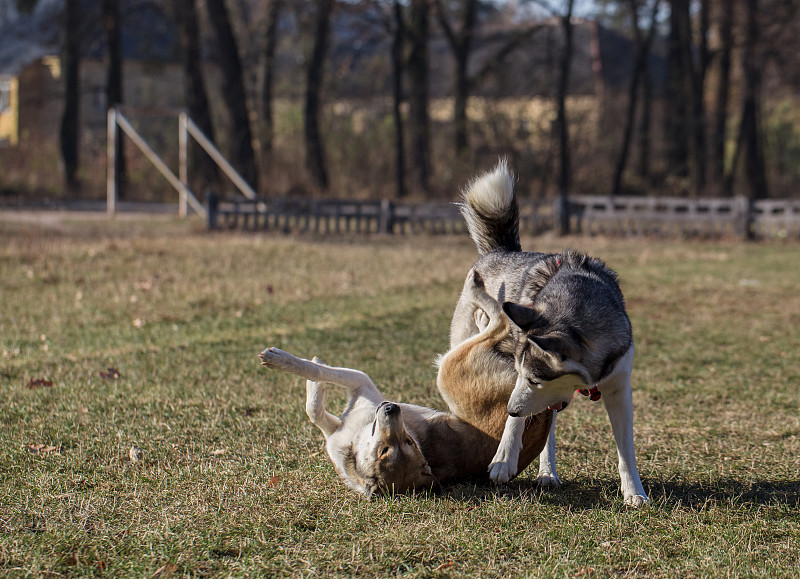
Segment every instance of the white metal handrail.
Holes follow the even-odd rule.
[[[244,196],[251,200],[257,199],[257,193],[224,157],[213,143],[192,120],[185,111],[172,109],[158,109],[162,114],[166,111],[170,114],[178,113],[179,137],[179,169],[177,177],[134,128],[118,107],[113,107],[108,110],[107,145],[107,211],[109,216],[114,216],[117,208],[117,187],[116,162],[118,135],[117,127],[121,128],[145,156],[179,193],[179,215],[185,217],[188,213],[188,206],[203,217],[207,217],[207,210],[191,191],[188,185],[188,142],[190,135],[218,166]]]
[[[145,156],[179,193],[179,215],[184,218],[188,213],[188,205],[201,216],[207,217],[207,212],[204,206],[200,203],[187,186],[185,176],[177,177],[134,128],[120,111],[113,107],[108,110],[107,175],[107,212],[110,217],[115,214],[117,201],[117,180],[116,171],[117,125],[126,134]]]
[[[215,146],[185,112],[180,112],[179,117],[179,138],[181,173],[184,177],[188,173],[187,166],[187,152],[188,140],[187,135],[191,135],[203,149],[216,163],[243,195],[252,200],[257,199],[257,194],[225,158]]]

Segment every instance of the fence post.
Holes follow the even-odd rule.
[[[210,231],[217,230],[218,210],[219,198],[210,188],[205,191],[207,210],[207,230]]]
[[[187,116],[186,112],[182,111],[179,115],[178,121],[179,129],[179,181],[188,189],[188,139]],[[188,214],[188,202],[186,193],[186,189],[180,189],[179,192],[179,217],[186,217]]]
[[[752,228],[752,203],[745,195],[737,195],[735,199],[736,215],[736,232],[738,236],[745,240],[751,240],[755,237]]]
[[[391,201],[387,199],[381,200],[379,223],[379,232],[383,234],[393,234],[394,224],[394,207]]]
[[[116,211],[117,191],[116,158],[117,142],[118,134],[116,118],[116,108],[110,107],[107,113],[107,217],[113,217]]]
[[[564,195],[559,195],[555,200],[553,206],[553,226],[559,235],[568,235],[570,232],[570,219],[568,201],[567,197]]]

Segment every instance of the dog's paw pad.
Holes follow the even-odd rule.
[[[271,347],[261,352],[258,356],[262,365],[270,367],[279,367],[281,362],[285,360],[288,354],[277,348]]]
[[[559,477],[555,474],[545,473],[541,473],[536,477],[536,482],[540,487],[557,488],[561,486],[561,482]]]

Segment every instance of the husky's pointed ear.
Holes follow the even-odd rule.
[[[529,341],[534,344],[546,354],[554,362],[556,366],[560,366],[563,361],[568,358],[566,351],[566,347],[562,339],[556,338],[541,338],[534,336],[533,337],[529,336]]]
[[[512,322],[521,329],[526,332],[536,327],[544,325],[545,321],[539,313],[535,309],[517,304],[512,302],[504,302],[503,306],[503,310]]]

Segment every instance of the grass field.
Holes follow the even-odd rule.
[[[555,250],[564,244],[602,256],[620,273],[635,331],[637,354],[634,375],[635,429],[640,472],[653,504],[640,510],[625,508],[619,491],[614,444],[603,406],[579,398],[559,420],[559,471],[565,486],[544,493],[534,486],[535,464],[510,484],[499,486],[458,485],[439,495],[363,501],[338,480],[323,451],[321,434],[305,418],[303,381],[261,368],[255,355],[267,345],[367,371],[392,399],[442,408],[431,361],[448,346],[449,318],[475,251],[466,237],[325,239],[202,233],[201,224],[164,218],[103,220],[77,216],[26,220],[5,213],[0,224],[0,576],[267,576],[798,577],[800,549],[800,245],[549,238],[523,239],[525,248]],[[131,447],[141,449],[138,460],[131,460]]]

